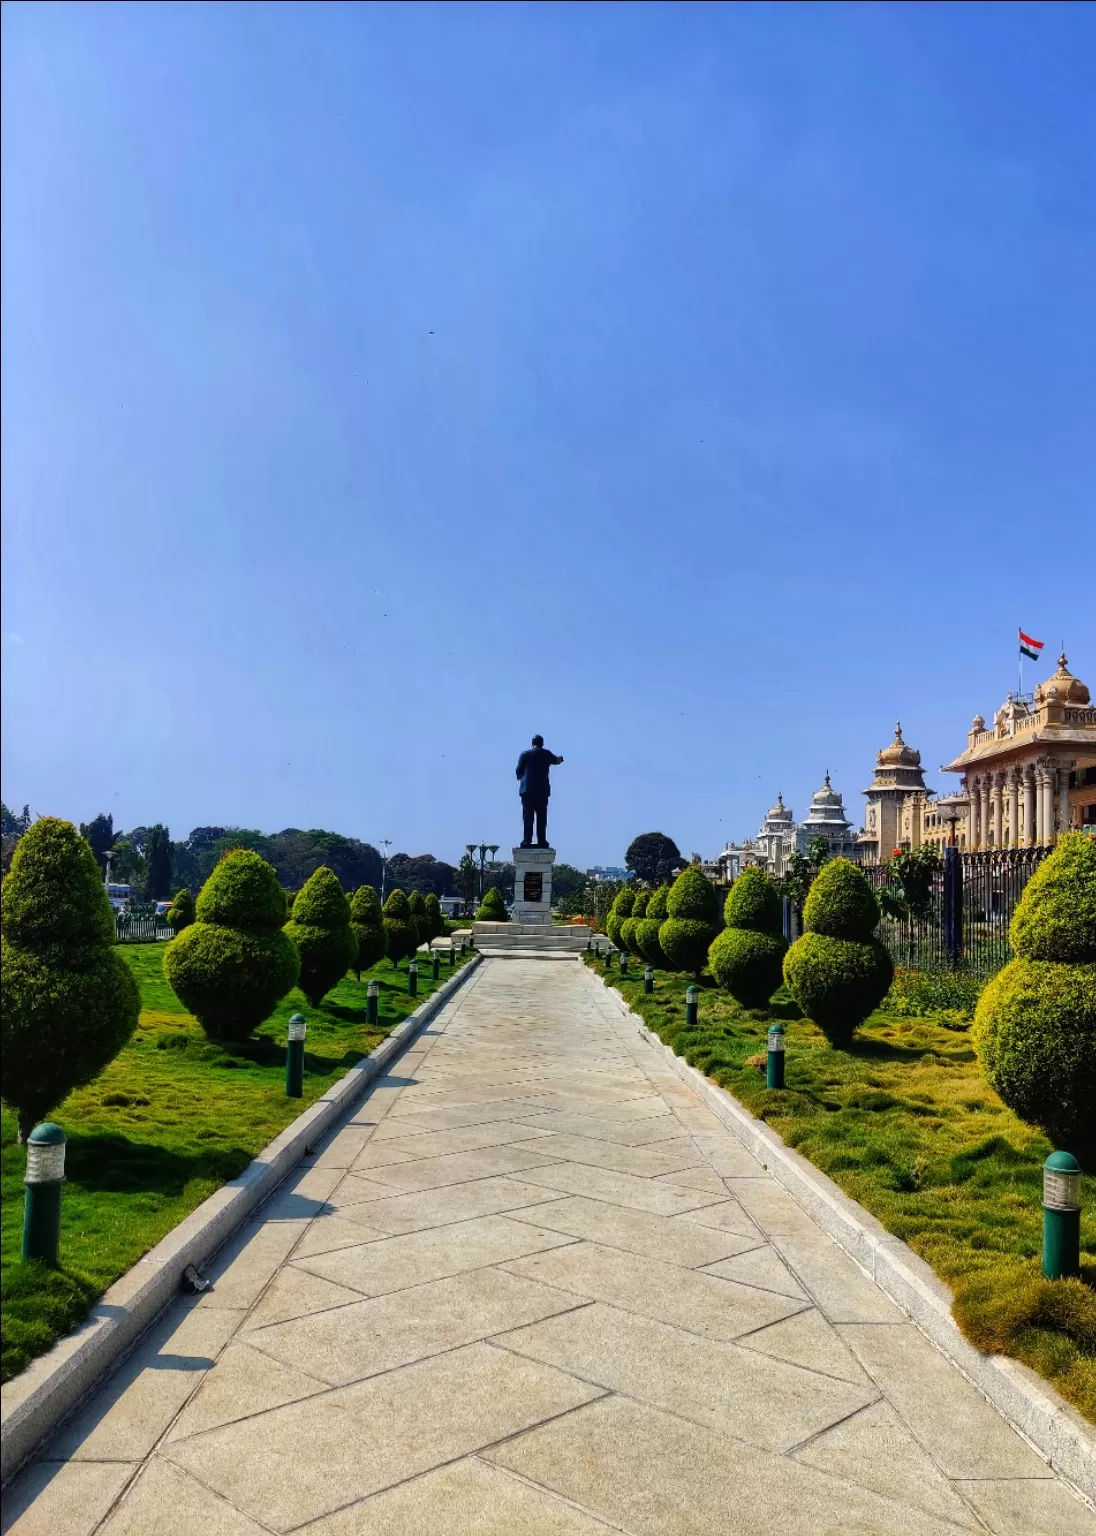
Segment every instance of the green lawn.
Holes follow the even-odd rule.
[[[1045,1139],[1010,1112],[983,1081],[966,1027],[959,1020],[873,1015],[847,1052],[834,1050],[781,991],[769,1011],[743,1011],[706,976],[701,984],[698,1028],[684,1029],[685,977],[658,971],[654,996],[645,997],[641,977],[610,980],[656,1035],[766,1122],[929,1263],[956,1295],[955,1318],[967,1336],[982,1349],[1013,1354],[1044,1375],[1091,1420],[1096,1418],[1096,1211],[1090,1195],[1082,1221],[1083,1281],[1046,1282],[1039,1275],[1042,1163],[1051,1149]],[[786,1024],[786,1089],[767,1090],[761,1064],[768,1024],[777,1016]]]
[[[210,1042],[162,978],[163,943],[119,946],[141,985],[143,1008],[136,1036],[93,1084],[72,1093],[53,1114],[68,1138],[62,1233],[62,1270],[53,1272],[20,1263],[25,1154],[16,1143],[16,1119],[5,1106],[2,1118],[2,1374],[5,1381],[77,1324],[102,1292],[214,1190],[238,1174],[273,1137],[386,1036],[435,987],[429,962],[420,957],[419,999],[408,998],[406,964],[397,973],[386,960],[357,980],[348,976],[312,1011],[299,991],[292,992],[250,1042],[223,1046]],[[286,1020],[298,1010],[308,1017],[304,1097],[290,1101],[284,1094]],[[366,982],[373,976],[381,983],[379,1026],[366,1026]],[[441,981],[451,973],[443,963]]]

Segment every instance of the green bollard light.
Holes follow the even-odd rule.
[[[441,960],[440,951],[434,950],[432,954],[432,980],[437,981],[440,976],[440,968]]]
[[[380,985],[376,979],[371,979],[367,985],[367,1023],[372,1026],[376,1026],[378,1022]]]
[[[685,1023],[687,1028],[696,1026],[698,1021],[698,1009],[699,989],[694,985],[690,985],[686,991],[685,1014]]]
[[[413,998],[417,997],[418,985],[418,965],[417,960],[413,959],[409,962],[408,973],[408,995]]]
[[[302,1098],[303,1090],[304,1064],[304,1048],[306,1032],[306,1019],[301,1013],[295,1013],[288,1021],[285,1087],[285,1097]]]
[[[1082,1203],[1082,1169],[1077,1160],[1068,1152],[1056,1151],[1049,1156],[1044,1165],[1042,1274],[1049,1279],[1080,1276],[1080,1219]]]
[[[773,1089],[784,1088],[785,1060],[785,1030],[783,1024],[777,1022],[769,1026],[767,1040],[766,1087]]]
[[[42,1122],[30,1132],[27,1142],[27,1160],[25,1176],[25,1205],[21,1256],[23,1261],[36,1260],[52,1267],[58,1267],[62,1193],[64,1178],[66,1139],[61,1127],[51,1122]]]
[[[654,970],[649,964],[644,971],[644,991],[646,995],[652,995],[654,988]]]

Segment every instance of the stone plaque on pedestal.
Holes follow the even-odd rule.
[[[556,854],[554,849],[536,847],[528,848],[520,847],[513,848],[513,859],[515,870],[515,893],[512,922],[526,924],[551,924],[551,902],[552,868]]]

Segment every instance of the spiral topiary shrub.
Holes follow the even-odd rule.
[[[359,979],[362,970],[367,970],[385,957],[387,946],[386,935],[380,903],[375,889],[368,885],[362,885],[355,892],[350,902],[350,915],[351,927],[357,942],[357,954],[353,967]]]
[[[180,932],[194,922],[196,917],[195,899],[188,888],[181,888],[175,895],[166,915],[166,920],[176,933]]]
[[[636,930],[639,922],[645,915],[650,896],[647,891],[639,891],[635,893],[630,915],[624,918],[620,926],[620,942],[622,947],[632,954],[639,954],[636,938]]]
[[[670,968],[699,975],[704,967],[710,947],[721,926],[718,897],[714,887],[697,867],[691,865],[679,875],[671,887],[667,900],[667,917],[659,928],[659,943]]]
[[[237,848],[224,854],[203,887],[196,904],[196,921],[168,943],[162,964],[167,982],[212,1039],[239,1040],[251,1035],[299,980],[300,956],[285,930],[286,898],[272,867],[255,852]]]
[[[783,961],[788,945],[782,931],[783,915],[780,896],[766,874],[758,868],[746,868],[734,883],[724,905],[725,930],[713,942],[709,950],[708,965],[715,980],[744,1007],[759,1008],[764,1006],[781,983]]]
[[[510,920],[503,898],[497,888],[491,886],[485,894],[481,904],[476,913],[476,920],[489,922],[504,923]]]
[[[115,922],[94,853],[72,824],[49,816],[34,823],[17,843],[2,891],[0,989],[0,1094],[16,1112],[21,1139],[76,1087],[88,1084],[106,1067],[134,1032],[140,1011],[140,993],[131,971],[114,946]]]
[[[621,947],[621,926],[624,920],[631,915],[636,893],[631,886],[626,885],[617,893],[606,920],[606,933],[612,943],[618,947]]]
[[[432,892],[425,896],[425,910],[428,921],[427,938],[431,939],[441,936],[446,932],[445,922],[437,895]]]
[[[413,920],[407,895],[397,887],[389,895],[383,907],[383,924],[386,936],[386,954],[396,969],[401,959],[413,957],[419,945],[417,927]]]
[[[296,946],[300,956],[299,985],[313,1008],[318,1007],[324,997],[358,960],[358,940],[351,927],[350,907],[337,876],[327,866],[320,866],[312,874],[297,894],[291,918],[284,930]]]
[[[666,904],[670,889],[670,885],[662,885],[650,894],[644,915],[636,925],[634,938],[639,954],[648,964],[661,969],[667,968],[667,961],[659,942],[659,932],[662,922],[666,920],[667,914]]]
[[[1016,956],[989,983],[978,1002],[972,1031],[986,1078],[1008,1106],[1023,1119],[1041,1128],[1057,1147],[1076,1153],[1091,1170],[1096,1146],[1096,842],[1081,833],[1065,836],[1029,881],[1011,920],[1009,935]]]
[[[858,1025],[878,1006],[890,987],[894,969],[889,953],[873,934],[879,918],[879,907],[864,875],[850,861],[840,858],[825,864],[811,886],[804,909],[805,932],[788,950],[783,963],[783,979],[801,1010],[819,1026],[833,1046],[847,1048]]]

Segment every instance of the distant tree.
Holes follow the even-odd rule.
[[[675,842],[660,831],[638,835],[630,844],[625,855],[625,867],[634,872],[638,880],[648,885],[655,887],[672,880],[675,870],[680,868],[683,862],[682,856]]]
[[[830,842],[823,836],[817,835],[809,839],[807,847],[807,859],[812,871],[816,874],[832,857]]]
[[[120,838],[111,850],[112,856],[111,875],[112,881],[143,888],[145,884],[146,861],[127,838]]]
[[[296,896],[291,919],[285,924],[285,932],[296,946],[301,960],[299,985],[313,1008],[317,1008],[327,994],[356,962],[359,950],[358,938],[351,929],[350,906],[333,871],[321,865],[309,878]]]
[[[168,829],[161,823],[149,828],[145,849],[146,865],[145,894],[150,901],[164,900],[170,893],[172,877],[171,842]]]
[[[456,888],[464,900],[466,916],[470,913],[475,900],[478,884],[478,873],[474,859],[467,853],[461,858],[457,873]]]
[[[9,871],[16,846],[31,824],[31,820],[29,806],[24,806],[22,813],[18,815],[14,813],[4,804],[0,804],[0,846],[2,846],[2,867],[4,875]]]
[[[0,1025],[0,1092],[17,1113],[20,1140],[74,1088],[93,1081],[134,1032],[140,1010],[140,993],[131,971],[115,947],[115,921],[92,850],[72,824],[50,816],[39,820],[19,841],[3,890]]]
[[[573,894],[583,891],[587,883],[587,878],[584,872],[566,863],[554,865],[552,873],[552,898],[554,904]]]
[[[514,901],[516,873],[514,864],[509,861],[487,861],[484,872],[485,882],[497,888],[505,903]]]
[[[112,814],[100,813],[88,823],[79,825],[80,834],[89,843],[101,871],[105,869],[105,855],[113,846],[116,840]]]
[[[456,889],[457,871],[452,865],[438,860],[431,854],[411,856],[404,853],[398,853],[389,859],[389,876],[398,882],[399,886],[409,892],[419,890],[424,896],[432,892],[439,897],[453,893]]]

